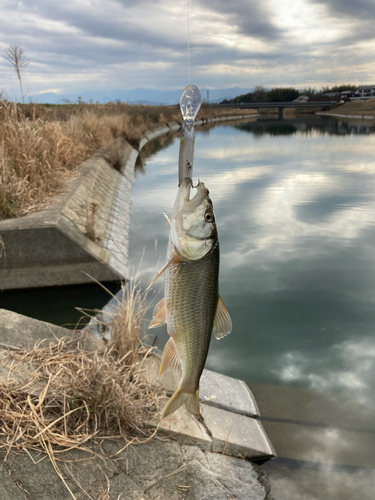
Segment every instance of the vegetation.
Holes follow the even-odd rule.
[[[230,100],[226,100],[222,101],[222,104],[238,103],[263,102],[288,102],[292,101],[300,96],[304,95],[317,100],[323,94],[330,92],[341,92],[347,90],[355,91],[358,87],[354,85],[346,84],[347,85],[342,85],[330,87],[323,87],[319,90],[310,87],[302,89],[298,89],[291,87],[280,87],[269,90],[264,89],[262,86],[257,86],[254,91],[249,93],[238,96]]]
[[[128,140],[136,149],[146,129],[160,123],[165,123],[173,120],[181,122],[180,106],[153,106],[131,105],[123,103],[93,104],[84,103],[59,105],[25,104],[18,104],[2,99],[0,94],[0,135],[3,139],[0,143],[0,220],[20,216],[42,208],[51,201],[52,197],[66,189],[71,179],[76,175],[80,164],[113,139],[121,137]],[[205,119],[215,116],[233,114],[243,114],[242,110],[217,109],[207,105],[202,105],[198,118]],[[114,166],[120,162],[114,155],[111,159]]]
[[[30,62],[24,53],[21,47],[17,45],[11,45],[5,52],[5,58],[8,63],[12,66],[17,75],[19,81],[21,92],[22,100],[24,103],[24,98],[25,96],[23,92],[22,84],[21,73],[27,67]]]

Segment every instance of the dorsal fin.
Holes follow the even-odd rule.
[[[220,339],[231,333],[232,329],[232,322],[229,314],[227,310],[225,305],[220,296],[219,295],[215,318],[214,319],[214,332],[216,339]]]

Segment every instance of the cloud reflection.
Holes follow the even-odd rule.
[[[212,341],[207,367],[247,380],[327,390],[357,391],[368,399],[371,376],[375,370],[373,358],[362,361],[356,353],[372,335],[375,322],[375,255],[373,250],[375,242],[375,188],[373,160],[375,135],[327,135],[327,121],[316,119],[310,134],[296,134],[291,136],[263,134],[259,138],[231,127],[217,127],[202,135],[197,129],[195,172],[209,188],[214,204],[221,246],[221,294],[232,316],[234,326],[233,333],[220,342]],[[171,213],[177,186],[178,140],[162,151],[145,166],[147,173],[133,185],[133,201],[132,226],[130,238],[132,262],[137,265],[141,248],[146,247],[142,268],[142,284],[147,287],[159,265],[165,261],[168,231],[162,212]]]

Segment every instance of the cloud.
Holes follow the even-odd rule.
[[[269,87],[282,85],[311,86],[348,81],[363,82],[371,78],[374,35],[372,24],[374,3],[363,0],[359,3],[315,0],[303,0],[297,4],[291,0],[281,3],[276,0],[255,1],[193,0],[190,4],[190,54],[192,79],[201,87],[222,88],[229,86],[253,87],[259,84]],[[33,0],[29,2],[2,1],[0,20],[0,51],[12,44],[20,44],[32,61],[25,74],[32,95],[49,88],[60,88],[59,81],[64,92],[82,92],[87,89],[152,87],[165,90],[184,87],[187,80],[187,16],[186,3],[177,3],[170,0],[144,0],[140,2],[113,0],[50,2],[46,0]],[[4,61],[0,61],[0,88],[13,89],[17,83]]]

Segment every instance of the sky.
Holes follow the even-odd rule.
[[[189,83],[188,70],[188,0],[65,0],[61,2],[46,0],[0,0],[0,89],[15,96],[18,91],[18,81],[14,72],[2,56],[10,45],[20,45],[31,62],[23,74],[24,85],[30,95],[50,91],[58,93],[78,93],[88,90],[149,88],[164,90],[183,88]],[[261,0],[189,0],[190,82],[203,88],[254,87],[259,84],[269,88],[277,86],[316,87],[345,83],[362,84],[375,84],[375,0],[367,0]]]

